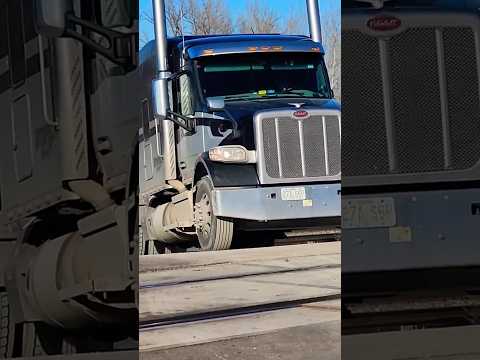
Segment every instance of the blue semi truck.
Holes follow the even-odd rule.
[[[163,1],[154,2],[156,39],[144,47],[140,55],[139,69],[144,87],[140,95],[142,122],[139,131],[139,152],[140,222],[143,238],[141,250],[143,254],[149,253],[147,243],[156,244],[156,249],[183,246],[197,241],[202,250],[227,250],[238,232],[255,230],[267,233],[297,229],[325,227],[334,228],[340,226],[340,105],[334,98],[324,61],[317,2],[307,2],[312,37],[275,34],[166,37]]]

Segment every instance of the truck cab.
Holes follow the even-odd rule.
[[[153,116],[156,98],[150,82],[155,78],[155,45],[153,41],[141,50],[139,69],[145,86],[141,95],[140,162],[139,172],[142,234],[147,241],[153,240],[158,244],[181,244],[197,240],[203,250],[228,249],[237,232],[252,230],[278,231],[325,226],[333,227],[340,225],[340,105],[334,98],[323,57],[324,51],[320,44],[305,36],[281,35],[220,35],[216,36],[189,36],[168,39],[167,54],[169,75],[168,82],[169,116],[162,121]],[[167,141],[161,121],[174,123],[174,142]],[[174,152],[174,181],[168,181],[165,170],[170,164]]]

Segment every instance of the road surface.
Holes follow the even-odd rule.
[[[257,360],[268,359],[340,359],[340,242],[324,243],[224,251],[142,256],[140,260],[140,359],[253,359]]]

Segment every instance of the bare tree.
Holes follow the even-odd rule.
[[[173,36],[179,36],[183,34],[207,35],[210,34],[227,34],[233,32],[232,20],[223,0],[166,0],[166,17],[169,33]],[[151,14],[144,13],[142,17],[153,24],[153,19]]]
[[[185,8],[185,0],[174,1],[172,0],[167,0],[166,3],[165,10],[168,29],[172,36],[178,36],[182,34],[182,19],[186,13]],[[152,24],[155,22],[151,13],[143,11],[140,17]]]
[[[299,11],[297,7],[292,6],[288,12],[288,16],[280,16],[273,7],[266,4],[264,0],[250,0],[244,12],[238,16],[235,26],[226,5],[225,0],[166,0],[166,12],[167,24],[169,32],[172,36],[179,36],[183,33],[204,35],[211,34],[228,34],[233,32],[234,30],[241,33],[275,33],[298,34],[305,33],[305,22],[302,22],[303,16],[299,15]],[[140,17],[153,24],[153,19],[151,13],[143,12]]]
[[[147,33],[143,31],[140,33],[139,39],[140,47],[142,47],[148,43],[149,41],[149,37]]]
[[[323,43],[326,53],[325,59],[330,78],[331,84],[337,99],[341,99],[341,30],[339,17],[334,14],[326,14],[326,20],[322,23],[323,33]]]
[[[204,35],[211,34],[225,34],[232,33],[234,29],[232,18],[229,13],[224,0],[166,0],[166,14],[169,33],[174,36],[178,36],[183,33]],[[292,7],[289,11],[287,16],[283,17],[279,16],[275,9],[269,6],[262,0],[250,0],[245,11],[238,16],[235,31],[245,33],[278,33],[299,34],[306,33],[306,17],[299,13],[298,8]],[[341,99],[341,49],[340,20],[336,13],[322,13],[323,40],[326,53],[326,63],[329,73],[333,90],[337,98]],[[142,18],[153,23],[152,14],[142,12]],[[141,42],[146,44],[147,35],[142,33]]]
[[[178,36],[182,35],[183,31],[183,19],[187,11],[186,10],[187,6],[185,0],[174,1],[172,0],[168,0],[166,3],[166,10],[165,8],[167,22],[170,32],[174,36]]]
[[[291,6],[286,16],[280,16],[273,6],[272,7],[265,3],[264,0],[250,0],[247,4],[246,10],[237,18],[237,30],[242,33],[274,33],[297,34],[304,34],[305,24],[302,20],[305,17],[299,16],[299,10],[297,7]]]
[[[142,31],[142,26],[140,26],[140,35],[139,40],[141,48],[142,47],[148,43],[151,39],[151,38],[144,28]],[[144,20],[152,24],[153,24],[153,18],[152,14],[146,11],[142,11],[140,14],[140,20]]]
[[[280,23],[280,19],[278,15],[275,11],[260,0],[250,0],[247,5],[246,11],[238,17],[237,26],[240,33],[274,33],[279,32],[280,28],[279,23]]]
[[[308,25],[305,19],[305,15],[300,12],[298,8],[292,6],[289,10],[284,22],[283,29],[282,33],[287,34],[293,34],[298,35],[307,33]]]

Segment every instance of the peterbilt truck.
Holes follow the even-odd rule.
[[[317,227],[334,227],[340,225],[340,108],[330,87],[321,40],[320,22],[317,1],[307,1],[311,37],[273,34],[184,36],[167,39],[163,1],[154,1],[155,39],[141,50],[139,68],[145,86],[140,95],[142,123],[139,132],[139,156],[140,218],[143,254],[151,253],[149,244],[153,243],[156,250],[184,246],[197,240],[201,250],[222,250],[230,248],[239,232],[262,231],[266,232]]]
[[[415,269],[437,275],[441,269],[473,269],[480,265],[480,244],[478,240],[480,225],[480,141],[480,93],[479,89],[480,51],[480,21],[478,1],[411,1],[393,0],[389,1],[344,1],[342,12],[342,59],[344,90],[343,124],[345,141],[342,150],[343,177],[342,200],[342,271],[344,275],[375,273],[406,274]],[[453,277],[459,283],[466,279],[463,275]],[[423,280],[421,276],[412,276],[410,280]]]
[[[136,230],[138,163],[135,152],[137,114],[135,105],[129,106],[129,93],[137,83],[135,70],[138,52],[138,7],[131,1],[49,0],[0,0],[0,199],[0,358],[62,354],[137,348],[137,316],[135,293],[137,275]]]

